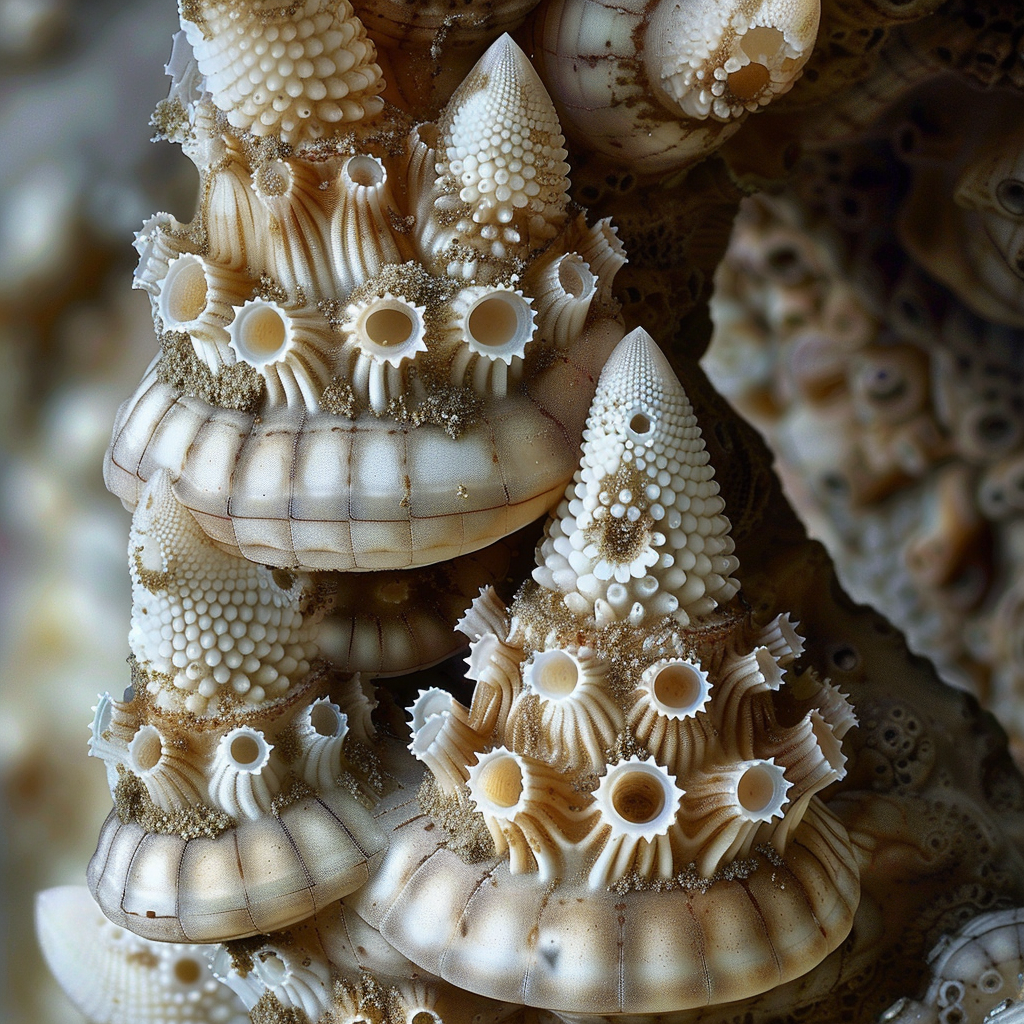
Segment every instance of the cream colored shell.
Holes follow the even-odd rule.
[[[839,822],[819,805],[809,811],[783,862],[754,853],[749,875],[676,889],[597,890],[568,876],[546,884],[535,874],[510,875],[507,861],[497,857],[469,865],[450,849],[433,820],[420,809],[410,790],[385,798],[376,814],[379,824],[393,837],[389,850],[368,883],[346,901],[402,953],[453,984],[497,998],[573,1013],[658,1013],[739,999],[805,973],[846,936],[859,895],[857,872],[846,834]]]
[[[105,464],[106,486],[133,509],[145,483],[161,468],[171,473],[177,495],[216,543],[264,565],[344,570],[408,568],[452,558],[493,542],[537,518],[565,485],[596,375],[621,332],[610,298],[611,279],[625,258],[607,223],[591,228],[567,215],[567,166],[551,101],[522,51],[506,36],[495,42],[434,125],[423,124],[384,147],[364,125],[345,146],[324,143],[314,150],[281,148],[271,137],[258,145],[213,119],[204,128],[219,147],[195,152],[202,183],[200,210],[188,226],[162,214],[140,231],[138,284],[150,293],[164,351],[118,416]],[[194,0],[182,14],[189,34],[246,32],[248,53],[266,46],[266,62],[289,62],[288,20],[321,19],[319,0],[259,16],[229,0]],[[479,126],[481,116],[501,124],[492,153]],[[347,4],[324,5],[324,15],[357,24]],[[554,281],[540,269],[565,256]],[[216,95],[215,71],[206,65],[207,85]]]
[[[209,949],[198,945],[156,942],[132,934],[105,918],[85,887],[68,885],[45,890],[36,896],[36,934],[48,965],[74,1006],[93,1024],[193,1024],[200,1020],[225,1024],[247,1024],[249,1018],[238,998],[212,975],[208,962]]]

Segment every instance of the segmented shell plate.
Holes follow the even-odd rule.
[[[386,839],[367,811],[349,792],[337,789],[293,802],[276,814],[241,823],[212,838],[201,837],[184,840],[180,836],[150,833],[135,822],[121,822],[115,809],[107,818],[88,870],[89,889],[108,919],[146,938],[179,942],[217,942],[268,932],[302,920],[366,882],[369,872],[367,861],[385,847]]]
[[[414,795],[404,790],[385,799],[375,813],[379,825],[390,834],[390,846],[370,882],[346,901],[404,955],[453,984],[493,998],[577,1013],[655,1013],[725,1002],[753,995],[805,973],[847,937],[859,899],[859,880],[848,835],[842,825],[821,805],[813,806],[790,840],[784,864],[756,851],[744,871],[695,888],[594,890],[583,881],[567,879],[544,885],[535,875],[510,876],[507,861],[497,857],[469,865],[447,847],[446,836],[420,808]]]
[[[252,560],[268,565],[342,570],[407,568],[469,553],[537,519],[558,498],[576,467],[578,441],[596,383],[594,372],[623,333],[618,321],[604,320],[583,335],[578,346],[557,355],[530,386],[485,409],[482,421],[454,441],[442,429],[428,425],[413,427],[365,416],[353,421],[319,411],[298,419],[285,408],[267,410],[260,416],[212,406],[160,382],[152,367],[133,397],[120,408],[104,467],[105,485],[133,509],[149,476],[166,467],[176,479],[174,493],[214,540]]]

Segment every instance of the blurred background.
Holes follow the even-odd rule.
[[[84,884],[85,868],[110,801],[101,763],[85,759],[90,709],[104,689],[119,695],[129,681],[126,663],[131,584],[125,567],[129,516],[102,486],[102,459],[116,407],[132,391],[156,350],[147,296],[129,288],[135,259],[131,235],[153,211],[168,210],[188,220],[194,204],[195,171],[174,146],[150,144],[149,115],[168,89],[163,70],[177,22],[174,0],[0,0],[0,820],[0,961],[3,973],[0,1020],[14,1024],[78,1024],[82,1020],[47,976],[31,929],[33,892],[58,883]]]

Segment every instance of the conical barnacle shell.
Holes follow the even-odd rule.
[[[684,792],[667,769],[653,760],[644,760],[634,756],[608,767],[592,797],[600,814],[590,841],[602,846],[587,875],[591,888],[607,887],[630,874],[645,879],[669,879],[683,867],[674,863],[670,833],[674,828]]]
[[[371,715],[378,705],[375,688],[371,680],[357,672],[340,683],[332,684],[331,695],[341,711],[346,717],[349,733],[354,741],[372,746],[378,735]]]
[[[343,768],[343,751],[345,738],[348,732],[348,718],[336,704],[325,697],[315,701],[301,712],[296,720],[296,729],[300,750],[297,767],[304,781],[318,791],[322,791],[334,785]]]
[[[205,788],[203,775],[188,752],[180,749],[180,744],[172,742],[154,725],[146,724],[138,729],[127,748],[124,764],[143,784],[150,798],[156,806],[168,811],[191,807],[201,802]]]
[[[229,349],[229,325],[235,315],[233,307],[252,292],[252,284],[248,278],[236,272],[217,266],[196,253],[181,253],[168,261],[165,275],[156,284],[155,310],[166,332],[188,333],[197,355],[216,373],[223,364],[234,362],[234,355]]]
[[[206,238],[206,258],[215,265],[239,272],[247,272],[249,268],[259,271],[265,270],[266,237],[271,217],[254,189],[248,165],[237,141],[232,140],[228,145],[225,158],[209,171],[204,184],[203,222]]]
[[[249,363],[266,381],[268,404],[289,406],[302,410],[317,411],[322,393],[331,376],[330,342],[327,323],[319,311],[309,307],[288,307],[269,299],[253,298],[234,308],[234,317],[228,328],[229,343],[238,361]]]
[[[74,1006],[93,1024],[184,1024],[201,1020],[230,1024],[247,1024],[249,1017],[235,995],[211,974],[207,961],[207,949],[196,945],[155,942],[135,936],[105,918],[84,886],[64,886],[45,890],[36,896],[36,934],[48,965]]]
[[[789,613],[780,613],[759,631],[756,641],[757,646],[766,648],[778,665],[784,668],[800,657],[804,649],[803,637],[797,632],[796,624],[792,620]]]
[[[954,1020],[983,1020],[998,1024],[1017,1024],[1020,1018],[1020,981],[1024,968],[1024,909],[1015,908],[979,913],[955,933],[944,935],[926,957],[931,974],[930,983],[921,1000],[902,998],[879,1018],[897,1024],[913,1024]]]
[[[792,784],[785,776],[783,766],[768,758],[744,761],[729,765],[709,766],[692,774],[687,781],[687,791],[681,805],[680,824],[686,835],[686,844],[699,873],[710,878],[723,864],[748,855],[761,825],[781,816],[788,799],[787,794]]]
[[[358,154],[348,158],[338,173],[339,199],[331,220],[330,231],[332,260],[340,294],[345,294],[375,275],[385,263],[400,264],[413,257],[412,246],[395,228],[400,216],[383,163],[375,157],[365,154]]]
[[[658,763],[665,766],[679,779],[686,780],[694,766],[702,762],[713,726],[705,712],[712,686],[707,674],[700,665],[688,659],[665,658],[644,669],[627,718],[627,723],[632,734],[653,756]]]
[[[820,13],[820,0],[731,0],[727,4],[714,0],[664,1],[656,5],[646,30],[644,57],[651,83],[664,102],[679,109],[685,116],[730,121],[771,101],[791,89],[815,43]]]
[[[531,278],[525,283],[534,297],[538,334],[561,349],[581,333],[591,304],[597,294],[598,280],[580,253],[569,252],[531,268]]]
[[[771,841],[780,851],[784,851],[788,838],[801,820],[813,796],[834,782],[845,778],[847,757],[834,730],[817,710],[812,710],[793,728],[785,731],[780,737],[766,743],[762,751],[783,768],[792,788],[787,793],[789,804],[780,823],[771,831]]]
[[[133,276],[132,287],[146,291],[154,298],[160,293],[160,282],[165,278],[170,261],[188,249],[188,245],[176,235],[183,227],[171,214],[157,213],[147,219],[134,237],[133,246],[139,254],[139,261]]]
[[[256,820],[271,812],[273,800],[280,788],[280,777],[272,759],[273,746],[259,730],[244,725],[231,730],[222,737],[216,748],[210,770],[209,790],[213,804],[232,817]]]
[[[427,691],[423,691],[411,710],[413,721],[413,736],[408,749],[429,769],[443,793],[464,797],[465,783],[469,776],[469,767],[476,762],[478,753],[484,749],[485,740],[467,724],[468,716],[467,710],[446,692],[434,687]]]
[[[720,670],[721,674],[710,710],[715,725],[728,753],[741,759],[748,759],[754,756],[754,731],[769,713],[766,694],[779,689],[783,681],[783,670],[767,646],[759,646],[743,656],[732,650],[724,657]]]
[[[518,289],[503,285],[488,286],[472,285],[461,290],[452,301],[454,320],[453,329],[459,341],[454,349],[450,365],[451,380],[457,386],[467,384],[483,395],[505,396],[510,382],[519,379],[528,347],[536,334],[535,315],[531,299]]]
[[[580,814],[569,809],[581,801],[562,772],[542,761],[516,753],[500,745],[479,755],[476,764],[469,769],[467,784],[469,799],[483,816],[499,855],[508,850],[510,874],[537,871],[542,879],[554,879],[564,870],[565,856],[572,843],[566,823],[578,818]]]
[[[425,308],[386,291],[382,296],[375,296],[354,302],[347,307],[341,328],[344,338],[341,358],[354,393],[377,414],[383,414],[391,401],[408,392],[410,385],[410,370],[420,354],[427,352]]]
[[[133,396],[121,407],[105,462],[106,485],[131,509],[138,503],[144,482],[162,467],[176,479],[175,491],[216,543],[264,565],[344,570],[409,568],[477,550],[533,522],[562,491],[578,457],[576,443],[597,369],[621,334],[620,323],[605,317],[591,324],[568,350],[556,354],[501,402],[484,399],[479,410],[466,410],[455,396],[444,411],[464,428],[456,438],[432,423],[412,424],[365,415],[353,420],[321,410],[300,415],[288,407],[264,406],[259,414],[212,406],[159,380],[158,367],[152,367]]]
[[[375,50],[347,0],[306,0],[275,8],[255,7],[232,0],[179,0],[182,24],[214,101],[233,126],[260,136],[273,135],[294,146],[336,132],[337,126],[375,116],[384,106],[376,94],[383,88],[380,69],[374,62]]]
[[[847,937],[859,897],[857,860],[842,824],[814,801],[782,860],[754,850],[741,876],[721,874],[702,886],[665,884],[593,889],[580,875],[543,882],[534,872],[512,876],[503,857],[468,864],[451,848],[447,835],[418,804],[412,787],[383,798],[377,820],[392,838],[388,849],[367,885],[345,901],[399,951],[456,986],[496,998],[572,1014],[643,1014],[666,1013],[745,998],[806,973]],[[398,750],[383,757],[389,771],[401,775]],[[742,942],[744,969],[736,970],[736,942]],[[406,772],[415,788],[416,772]]]
[[[599,626],[625,618],[637,625],[649,616],[672,614],[684,625],[732,597],[740,585],[729,575],[737,566],[724,507],[690,403],[668,363],[649,335],[639,327],[624,339],[609,358],[599,382],[584,437],[582,463],[540,549],[543,559],[533,576],[544,587],[565,594],[565,605],[578,616],[594,615]]]
[[[438,185],[446,191],[445,214],[457,217],[454,232],[461,246],[499,259],[512,254],[525,255],[554,236],[564,223],[569,181],[565,149],[554,107],[537,73],[519,48],[506,33],[493,43],[452,96],[440,118],[437,151]]]
[[[109,693],[103,693],[99,698],[91,725],[88,746],[89,755],[102,759],[106,769],[108,785],[112,793],[118,782],[117,766],[125,764],[128,748],[139,726],[138,716],[128,709],[127,703],[115,700]]]
[[[245,966],[242,970],[227,948],[222,947],[211,957],[211,968],[214,975],[234,992],[248,1009],[252,1010],[267,992],[277,1001],[283,1011],[299,1010],[308,1021],[318,1021],[331,1005],[331,966],[324,955],[316,956],[307,947],[286,941],[275,941],[276,936],[268,936],[259,949],[246,949]]]
[[[478,733],[486,736],[496,731],[503,733],[514,701],[521,690],[520,666],[524,656],[522,649],[507,642],[499,636],[489,632],[483,634],[470,645],[466,677],[476,682],[467,723]]]
[[[216,942],[272,931],[303,919],[364,883],[368,876],[367,860],[382,850],[387,842],[366,808],[344,787],[334,786],[317,794],[302,796],[264,814],[221,827],[200,816],[191,825],[186,817],[183,833],[150,831],[138,821],[120,819],[116,810],[107,817],[88,871],[89,888],[108,919],[144,937],[164,941]]]
[[[607,692],[607,661],[588,648],[570,649],[536,650],[522,666],[522,689],[513,703],[504,730],[513,747],[566,770],[600,771],[607,762],[607,750],[613,746],[624,725],[622,711]]]
[[[508,641],[510,627],[508,609],[492,585],[481,588],[478,595],[472,602],[464,615],[456,624],[456,628],[472,641],[477,641],[487,634],[493,634],[498,640]]]
[[[302,294],[322,297],[334,295],[340,274],[326,254],[331,253],[332,221],[329,209],[338,194],[329,176],[329,166],[300,160],[275,157],[252,163],[251,189],[258,201],[257,223],[265,226],[267,236],[257,239],[260,249],[250,252],[250,264],[254,271],[265,273],[290,295]],[[349,274],[343,278],[342,287],[346,292],[352,288]],[[208,223],[213,213],[210,200],[203,216]],[[230,217],[230,210],[225,210],[222,215]]]
[[[597,279],[597,291],[594,302],[602,305],[611,301],[613,281],[617,272],[627,261],[625,250],[618,238],[616,229],[609,218],[603,218],[590,227],[586,225],[585,219],[582,215],[573,223],[570,235],[571,243]]]
[[[316,624],[324,609],[305,615],[301,609],[302,587],[291,581],[291,590],[280,586],[270,570],[218,550],[175,497],[167,472],[158,471],[143,493],[130,536],[130,566],[133,584],[133,613],[129,643],[160,706],[175,706],[182,693],[187,710],[202,715],[223,686],[253,705],[280,694],[306,674],[317,650],[314,640]]]

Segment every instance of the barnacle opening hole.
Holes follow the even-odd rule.
[[[516,805],[521,797],[523,789],[523,772],[515,756],[510,753],[502,753],[483,764],[476,778],[479,792],[493,807],[505,810]]]
[[[728,75],[727,79],[730,92],[738,100],[744,102],[753,100],[759,95],[770,80],[769,69],[759,62],[751,61],[747,65]]]
[[[648,411],[637,406],[627,414],[626,429],[627,436],[634,444],[645,445],[652,441],[656,427],[655,421]]]
[[[144,772],[153,769],[159,762],[162,755],[163,742],[160,733],[154,726],[148,725],[139,729],[133,738],[129,747],[128,753],[132,769],[137,772]]]
[[[596,278],[582,258],[565,255],[558,261],[558,283],[565,294],[575,299],[585,298],[593,295],[596,290]]]
[[[242,727],[227,734],[222,741],[228,761],[236,769],[252,772],[260,771],[269,757],[271,747],[257,730]]]
[[[750,765],[737,780],[736,795],[739,805],[753,819],[768,820],[782,807],[787,787],[781,768],[768,760]]]
[[[239,356],[253,365],[260,366],[274,361],[282,355],[288,344],[289,331],[283,312],[268,303],[255,302],[245,305],[236,311],[235,319],[231,326],[231,336]]]
[[[571,695],[578,684],[580,676],[578,662],[569,653],[559,650],[537,652],[526,670],[526,680],[533,691],[543,698],[550,700],[561,700]]]
[[[349,159],[344,168],[346,175],[353,184],[364,187],[374,187],[380,185],[385,180],[386,174],[385,169],[379,161],[369,155],[356,155]]]
[[[612,785],[611,798],[611,805],[615,812],[626,822],[633,825],[645,825],[654,821],[660,816],[666,805],[664,786],[657,777],[645,771],[634,770],[622,772]]]
[[[380,347],[390,347],[403,344],[411,337],[415,328],[414,319],[403,309],[389,306],[375,309],[365,318],[364,327],[368,339]]]
[[[347,723],[347,717],[334,705],[328,702],[317,702],[310,710],[310,723],[315,732],[322,736],[334,737],[338,735]]]
[[[651,694],[663,712],[679,718],[692,716],[704,706],[710,690],[710,685],[705,674],[696,666],[686,661],[672,661],[655,668],[650,685]]]
[[[173,969],[173,975],[175,980],[182,985],[190,986],[196,984],[202,976],[202,969],[199,963],[195,959],[189,958],[182,958],[174,962]]]
[[[194,255],[187,254],[175,258],[170,263],[160,291],[159,310],[165,327],[172,329],[195,321],[206,308],[208,293],[208,282],[202,261]]]
[[[1013,178],[1007,178],[999,182],[996,189],[996,198],[1003,210],[1010,215],[1015,217],[1024,216],[1024,181]]]
[[[441,1024],[441,1019],[435,1012],[425,1009],[418,1009],[408,1017],[408,1024]]]
[[[470,309],[465,320],[466,341],[477,351],[483,351],[496,357],[522,355],[526,344],[531,340],[533,332],[533,317],[531,308],[526,300],[513,292],[494,292],[477,300]]]
[[[276,952],[261,952],[257,957],[259,974],[267,985],[280,985],[287,977],[289,972],[286,963]]]

